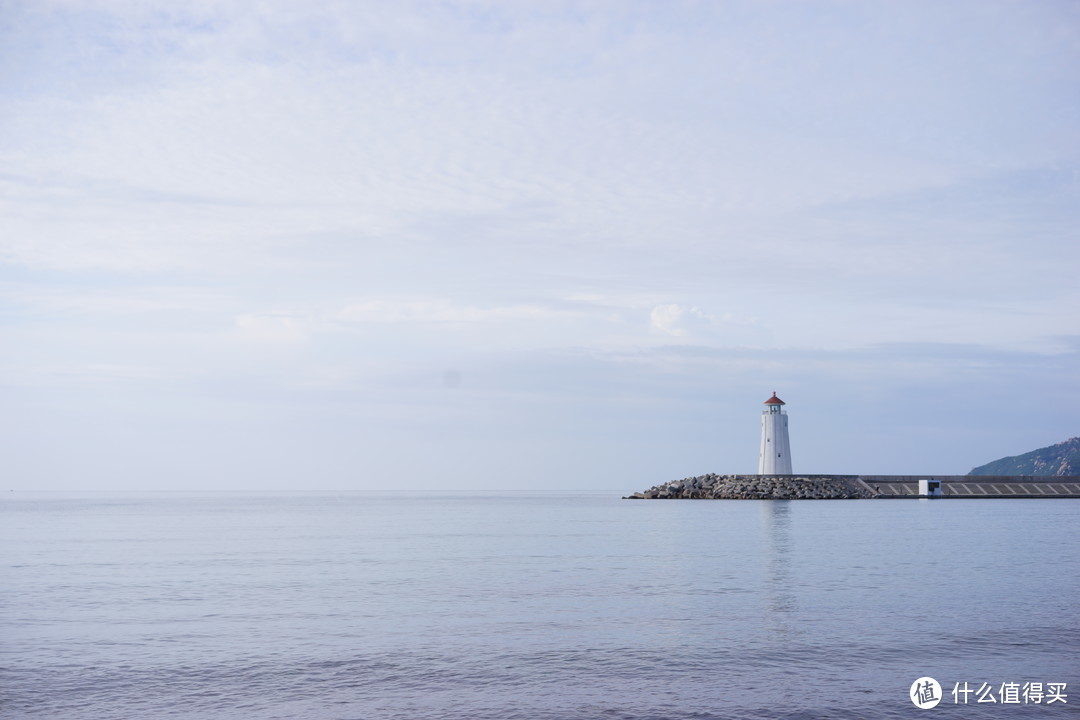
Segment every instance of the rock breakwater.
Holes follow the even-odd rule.
[[[720,475],[708,474],[668,482],[631,495],[625,499],[859,499],[876,497],[877,494],[855,479],[841,478],[811,478],[794,476]]]

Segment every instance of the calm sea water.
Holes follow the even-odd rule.
[[[1080,500],[854,501],[625,501],[610,497],[465,497],[86,495],[13,494],[0,502],[0,717],[68,719],[205,718],[637,720],[746,718],[1077,717],[1080,705]],[[1006,682],[1066,682],[1067,705],[955,705],[949,692],[956,681],[999,686]],[[927,674],[945,685],[946,700],[934,710],[919,710],[907,697],[911,682]]]

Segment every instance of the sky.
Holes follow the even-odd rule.
[[[156,490],[430,492],[633,491],[692,474],[756,472],[761,405],[775,391],[787,404],[795,473],[950,474],[1080,435],[1080,4],[1045,0],[826,2],[594,0],[390,2],[0,0],[0,457],[8,490]]]

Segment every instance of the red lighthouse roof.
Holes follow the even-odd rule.
[[[778,398],[774,390],[772,397],[766,400],[764,404],[769,405],[782,405],[787,404]]]

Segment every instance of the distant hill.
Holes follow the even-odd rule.
[[[1080,475],[1080,437],[1075,437],[1063,442],[1013,457],[1006,457],[972,469],[967,475],[1019,475],[1042,476],[1071,476]]]

